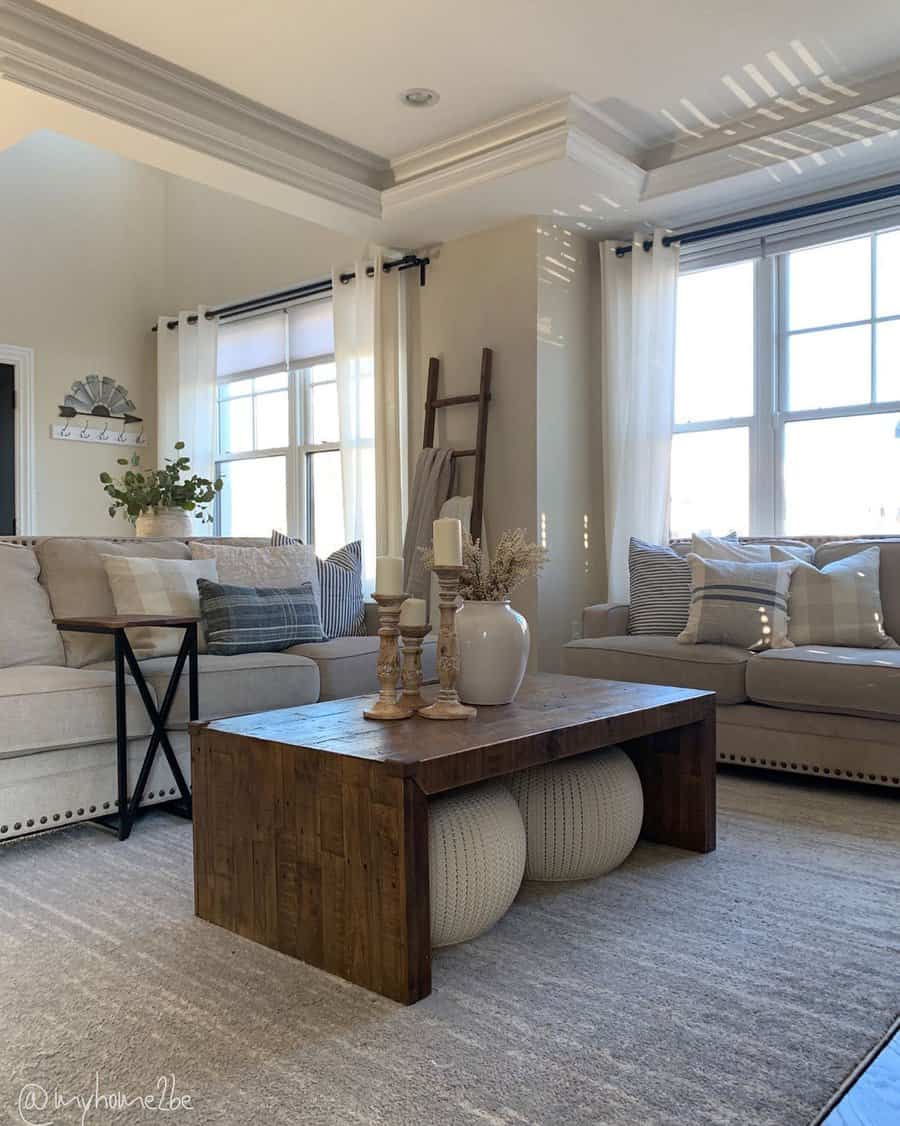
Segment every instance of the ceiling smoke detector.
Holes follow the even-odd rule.
[[[413,108],[427,108],[435,105],[440,101],[440,96],[437,91],[427,88],[412,88],[401,92],[400,97],[401,101],[406,105]]]

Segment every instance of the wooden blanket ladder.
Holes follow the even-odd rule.
[[[473,539],[481,539],[484,507],[487,425],[487,406],[491,399],[492,349],[485,347],[482,352],[479,393],[438,398],[438,389],[440,361],[435,357],[429,358],[425,411],[425,420],[423,448],[432,448],[434,444],[436,411],[445,407],[478,404],[475,447],[473,448],[453,450],[453,459],[475,457],[470,532]]]

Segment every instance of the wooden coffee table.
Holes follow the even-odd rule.
[[[363,719],[364,698],[353,698],[192,725],[195,911],[202,918],[403,1003],[413,1003],[431,992],[428,798],[454,789],[614,744],[626,749],[641,776],[645,805],[643,838],[704,853],[715,848],[715,694],[682,689],[543,674],[527,678],[513,705],[480,708],[474,720],[438,724],[418,717],[403,722],[374,722]]]

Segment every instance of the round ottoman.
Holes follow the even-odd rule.
[[[638,774],[629,757],[618,747],[519,772],[507,781],[525,822],[527,842],[526,878],[539,881],[559,881],[592,878],[608,872],[623,862],[632,850],[639,836],[643,815],[643,794]]]
[[[506,787],[499,783],[488,783],[432,800],[429,806],[429,863],[432,947],[448,946],[471,939],[492,927],[508,910],[521,886],[526,860],[525,829],[517,804]]]

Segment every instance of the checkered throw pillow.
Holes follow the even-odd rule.
[[[216,560],[187,560],[101,555],[109,581],[117,614],[149,614],[200,617],[197,584],[199,579],[217,580]],[[177,654],[184,635],[183,630],[152,627],[139,627],[127,631],[129,641],[139,659]],[[204,649],[201,635],[199,649]]]
[[[880,549],[874,546],[831,563],[820,569],[803,562],[796,569],[791,580],[789,637],[795,645],[828,645],[864,648],[898,648],[897,642],[885,633],[879,582]],[[773,556],[789,557],[778,548],[773,546]]]
[[[366,636],[365,609],[362,588],[362,546],[360,541],[354,541],[335,551],[326,560],[316,557],[316,563],[320,593],[320,608],[323,630],[328,639],[347,636]],[[271,540],[272,546],[300,545],[304,541],[273,530]]]
[[[324,640],[315,593],[310,583],[304,583],[298,588],[259,588],[232,586],[201,579],[197,582],[201,610],[207,637],[207,649],[210,654],[229,656],[243,653],[280,651],[296,644],[320,642]]]
[[[706,560],[692,553],[687,557],[692,579],[691,607],[687,625],[676,640],[683,643],[710,643],[730,645],[754,651],[789,647],[787,607],[791,575],[799,562],[793,558],[788,562],[753,563],[723,560]]]

